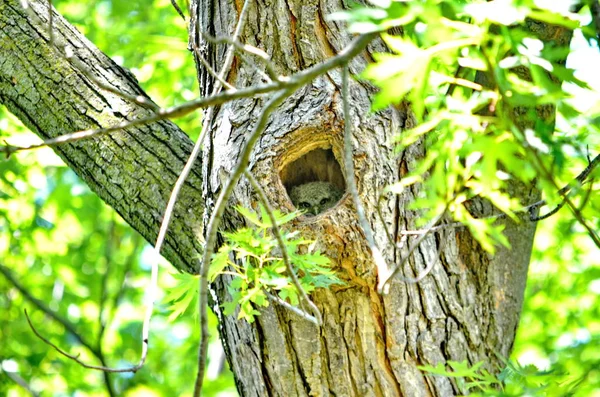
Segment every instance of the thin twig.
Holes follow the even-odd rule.
[[[225,80],[221,75],[216,72],[204,57],[201,53],[196,44],[193,49],[196,56],[200,61],[204,67],[208,72],[213,77],[229,90],[236,90],[236,88]]]
[[[49,45],[57,50],[57,54],[71,63],[77,70],[81,72],[101,88],[105,90],[113,93],[122,98],[127,99],[144,107],[157,111],[160,109],[154,102],[142,95],[131,95],[119,90],[113,86],[105,83],[96,78],[94,74],[89,67],[77,59],[74,55],[74,50],[70,46],[66,45],[61,49],[54,37],[53,15],[52,0],[48,0],[48,11]],[[35,18],[43,24],[45,22],[35,13],[30,13],[31,16]],[[23,4],[23,8],[27,8],[27,4]]]
[[[366,240],[373,257],[377,271],[378,280],[381,288],[377,287],[380,293],[384,291],[382,281],[388,277],[389,267],[374,239],[374,233],[365,215],[365,212],[359,197],[355,178],[353,158],[352,129],[352,119],[349,106],[348,81],[348,65],[346,64],[342,69],[342,92],[344,123],[344,165],[346,173],[346,182],[349,193],[351,194],[356,211],[360,227],[365,235]]]
[[[101,351],[101,340],[106,327],[106,322],[104,316],[105,309],[108,296],[108,283],[113,257],[113,248],[115,233],[116,223],[114,216],[111,220],[105,245],[104,259],[106,264],[106,267],[101,279],[100,292],[100,297],[98,313],[98,321],[100,328],[98,336],[98,350]]]
[[[87,368],[110,372],[136,372],[140,367],[136,366],[120,369],[111,368],[106,366],[102,353],[89,342],[84,339],[70,322],[51,310],[50,308],[41,301],[30,294],[28,290],[21,285],[4,266],[0,265],[0,272],[12,283],[14,287],[18,289],[24,297],[35,305],[39,309],[47,315],[59,323],[72,335],[77,339],[82,346],[83,346],[103,364],[102,366],[95,366],[84,363],[79,360],[74,360]],[[27,319],[34,332],[38,337],[58,351],[64,352],[54,344],[50,343],[37,332],[27,316]],[[70,358],[75,357],[65,352],[64,355]],[[112,391],[112,388],[108,388],[109,395]]]
[[[322,318],[319,310],[314,303],[311,301],[306,292],[302,287],[298,278],[291,264],[287,250],[280,229],[264,191],[250,171],[246,169],[244,174],[258,195],[261,203],[264,207],[271,221],[273,233],[277,241],[282,254],[282,258],[288,274],[296,288],[301,299],[311,310],[313,313],[313,317],[306,312],[303,317],[318,326],[322,325]]]
[[[395,245],[396,243],[384,219],[381,207],[384,198],[384,194],[387,193],[385,190],[381,191],[378,197],[376,209],[380,220],[387,238],[389,244]]]
[[[24,312],[28,323],[35,335],[45,343],[54,348],[57,352],[66,357],[73,360],[82,366],[88,369],[92,369],[97,370],[114,373],[135,372],[141,368],[137,366],[119,369],[117,368],[112,368],[104,366],[97,366],[88,364],[79,359],[79,355],[72,355],[63,350],[43,336],[41,335],[33,325],[29,316],[25,308]]]
[[[143,95],[132,95],[118,89],[112,85],[106,83],[97,78],[87,66],[74,56],[74,52],[67,47],[64,55],[66,59],[70,61],[73,65],[89,79],[100,88],[104,90],[112,93],[124,99],[126,99],[152,111],[158,112],[161,108],[149,98]]]
[[[556,207],[545,214],[536,216],[535,214],[534,216],[534,211],[529,211],[530,215],[529,220],[532,222],[536,222],[547,219],[548,218],[555,214],[566,204],[566,200],[563,199]],[[532,210],[539,207],[540,206],[536,206],[531,208]]]
[[[199,284],[199,309],[200,315],[201,337],[198,349],[198,371],[194,386],[193,396],[200,396],[202,390],[208,347],[208,321],[206,307],[208,304],[207,294],[208,282],[204,283],[200,279]],[[214,107],[208,108],[204,117],[201,135],[197,141],[185,167],[178,179],[169,201],[171,212],[180,190],[191,169],[194,162],[201,150],[202,144],[210,129],[212,122],[214,111]],[[234,58],[234,49],[232,45],[227,51],[224,62],[214,86],[211,96],[218,95],[222,88],[221,82],[229,72]],[[245,24],[245,20],[250,2],[249,0],[245,0],[239,16],[235,30],[233,34],[233,39],[237,40]],[[165,214],[164,226],[164,234],[168,226],[170,215]],[[209,266],[210,256],[209,259],[205,267]]]
[[[566,204],[570,207],[571,211],[579,223],[587,230],[588,234],[596,246],[600,249],[600,237],[597,235],[595,230],[590,226],[577,207],[572,201],[566,193],[561,193]],[[529,150],[529,151],[537,162],[538,169],[541,170],[547,180],[550,181],[558,190],[558,186],[551,173],[545,166],[537,151],[533,147],[532,149],[529,145],[525,145],[525,148]],[[558,191],[562,192],[563,188]],[[590,167],[591,163],[586,169]],[[571,186],[568,190],[569,190],[573,187]]]
[[[113,299],[110,307],[110,311],[106,318],[107,326],[114,318],[116,309],[117,309],[126,291],[125,287],[124,289],[128,273],[136,262],[138,257],[137,255],[138,249],[144,240],[142,238],[138,233],[134,233],[133,242],[133,246],[131,251],[126,261],[122,271],[122,277],[118,285],[122,285]]]
[[[247,89],[235,91],[226,91],[220,94],[202,98],[176,106],[164,109],[160,109],[158,113],[147,117],[129,121],[124,121],[113,126],[102,128],[95,128],[62,135],[51,139],[46,140],[41,143],[24,146],[18,146],[7,144],[0,149],[8,157],[16,152],[30,150],[48,146],[51,147],[63,144],[86,139],[102,134],[108,133],[140,125],[144,125],[164,119],[175,118],[181,117],[191,113],[195,110],[225,103],[236,99],[247,98],[281,89],[280,84],[265,84],[257,86],[251,87]]]
[[[171,3],[173,7],[174,7],[176,11],[182,18],[185,22],[185,17],[183,13],[183,12],[179,6],[177,2],[177,0],[171,0]]]
[[[100,298],[98,314],[98,318],[99,330],[96,342],[96,347],[98,351],[100,361],[104,366],[105,360],[102,341],[104,333],[106,329],[106,323],[103,317],[104,310],[108,297],[108,281],[113,260],[113,247],[115,234],[116,222],[113,215],[109,228],[108,237],[105,245],[104,260],[105,258],[106,268],[101,279]],[[103,371],[103,379],[110,396],[114,396],[115,395],[109,373]]]
[[[589,182],[589,186],[587,190],[585,195],[581,201],[579,208],[580,211],[582,211],[588,203],[594,190],[594,183],[593,179]]]
[[[309,314],[298,307],[294,306],[277,296],[265,291],[265,293],[268,299],[280,305],[306,320],[316,324],[315,318]]]
[[[203,38],[207,41],[214,44],[229,44],[231,45],[242,54],[247,54],[258,57],[265,66],[268,76],[274,81],[279,81],[283,78],[278,75],[272,62],[268,54],[259,48],[239,42],[236,38],[225,36],[213,37],[206,33],[202,33]]]
[[[579,175],[571,182],[570,182],[558,191],[558,194],[564,196],[570,192],[575,186],[585,183],[589,175],[600,163],[600,155],[597,155]],[[529,214],[528,221],[535,222],[545,219],[554,214],[567,202],[563,198],[563,201],[547,214],[540,216],[535,216],[534,211],[535,210],[547,204],[547,200],[541,200],[514,211],[516,213],[525,213]],[[456,222],[452,223],[439,225],[424,229],[399,231],[398,233],[402,235],[419,235],[444,229],[453,228],[458,228],[467,227],[464,224]],[[505,212],[484,217],[476,218],[477,219],[494,219],[498,220],[506,218],[508,216]]]
[[[0,265],[0,271],[9,282],[29,301],[35,305],[40,310],[60,324],[82,345],[94,355],[99,358],[98,350],[80,334],[76,330],[75,326],[66,319],[62,317],[57,313],[53,311],[43,302],[31,294],[11,273],[9,269],[2,265]]]
[[[69,143],[93,137],[101,134],[108,133],[139,125],[147,124],[156,121],[163,119],[164,117],[155,115],[146,118],[130,121],[125,121],[111,127],[90,129],[63,135],[49,139],[37,144],[32,144],[24,146],[17,146],[6,144],[0,151],[6,154],[7,158],[16,152],[25,151],[45,147],[53,147],[62,144]]]
[[[200,318],[205,320],[207,315],[206,311],[208,304],[208,272],[216,241],[217,232],[224,212],[227,201],[233,191],[233,189],[243,173],[249,162],[249,158],[253,147],[259,137],[266,126],[269,116],[294,90],[290,89],[275,94],[266,105],[258,121],[252,134],[248,140],[236,168],[230,177],[218,198],[216,203],[208,225],[206,241],[201,266],[201,272],[199,294]],[[200,354],[194,396],[196,397],[200,395],[204,373],[206,358],[206,348],[200,350]],[[202,338],[205,338],[204,323],[203,324]]]
[[[434,226],[439,222],[446,212],[445,208],[431,223],[431,227],[427,228],[425,233],[421,234],[417,239],[410,247],[406,255],[402,256],[401,261],[390,270],[386,279],[379,279],[378,292],[381,294],[385,294],[390,289],[387,286],[392,279],[396,274],[408,261],[416,249],[420,246],[423,241],[432,231]],[[428,274],[431,268],[427,269],[417,278],[400,277],[401,280],[408,283],[415,283],[419,281]],[[434,261],[435,262],[428,267],[431,267],[438,261]],[[444,244],[440,242],[440,253],[441,251],[441,245]]]
[[[401,281],[408,283],[418,283],[430,273],[434,266],[440,259],[441,253],[446,242],[446,231],[444,228],[440,236],[440,240],[438,250],[435,259],[428,264],[424,270],[420,272],[417,276],[413,278],[404,276],[402,276]]]
[[[7,374],[6,375],[24,389],[32,396],[36,397],[40,395],[33,390],[32,390],[28,383],[18,374],[16,372],[12,372],[4,370],[3,369],[1,373]]]
[[[168,108],[161,108],[158,113],[147,117],[129,121],[125,121],[109,127],[84,130],[64,135],[47,140],[41,143],[24,146],[18,146],[6,144],[0,151],[9,156],[16,152],[35,149],[47,146],[56,146],[60,144],[68,143],[93,137],[100,134],[108,133],[136,126],[143,125],[165,119],[179,118],[189,114],[196,110],[209,107],[244,98],[251,98],[259,95],[282,90],[295,89],[334,68],[339,66],[348,59],[349,54],[355,55],[354,49],[362,48],[375,37],[375,34],[368,34],[359,37],[346,49],[338,55],[310,68],[291,76],[285,81],[263,84],[233,91],[226,91],[219,94],[201,98]]]

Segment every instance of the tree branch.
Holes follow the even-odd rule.
[[[312,322],[318,326],[322,326],[322,318],[318,308],[316,306],[310,299],[305,291],[302,287],[298,278],[291,264],[285,243],[283,240],[279,226],[273,213],[273,210],[268,201],[266,194],[249,170],[245,170],[244,174],[258,195],[261,203],[264,207],[271,221],[273,233],[277,241],[282,254],[282,258],[288,274],[296,288],[301,299],[311,310],[313,312],[313,316],[310,315],[299,309],[303,313],[302,317]],[[290,305],[284,306],[289,308]]]

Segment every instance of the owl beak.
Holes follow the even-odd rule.
[[[313,215],[317,215],[319,213],[319,209],[316,205],[315,207],[312,207],[312,213]]]

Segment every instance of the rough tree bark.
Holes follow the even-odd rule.
[[[49,44],[47,17],[48,13],[44,2],[29,2],[30,10],[24,10],[18,1],[0,0],[0,101],[29,128],[43,139],[52,138],[71,132],[93,128],[103,128],[151,115],[150,111],[97,87],[79,68],[86,64],[86,71],[104,83],[127,93],[145,95],[131,74],[114,63],[55,12],[54,27],[55,48]],[[150,242],[155,240],[171,189],[191,151],[193,143],[174,123],[166,120],[155,123],[56,147],[56,152],[94,191]],[[163,254],[177,267],[185,271],[195,272],[197,265],[197,258],[201,251],[202,215],[204,206],[201,193],[201,167],[199,163],[188,179],[177,205]],[[65,44],[73,49],[76,66],[63,56]]]
[[[324,325],[320,329],[280,307],[270,306],[253,325],[230,318],[221,318],[221,332],[241,396],[294,396],[317,395],[360,396],[444,396],[458,394],[457,386],[450,379],[423,375],[416,366],[451,361],[485,362],[492,372],[501,366],[498,355],[509,356],[522,304],[534,224],[508,225],[506,231],[513,250],[500,249],[494,258],[483,252],[466,231],[458,230],[449,233],[438,262],[429,276],[416,285],[394,280],[389,295],[382,296],[376,293],[377,274],[357,221],[351,200],[346,194],[335,208],[312,218],[301,217],[292,226],[314,240],[329,257],[346,285],[311,294],[323,315]],[[43,139],[91,127],[112,125],[149,114],[146,110],[98,88],[48,43],[45,6],[30,1],[32,12],[23,12],[17,0],[0,0],[0,101]],[[149,240],[154,242],[170,190],[193,144],[172,122],[163,121],[55,148],[58,154],[110,205]],[[340,72],[334,70],[291,96],[274,114],[253,155],[251,169],[266,190],[274,207],[288,211],[294,209],[286,190],[308,180],[327,180],[344,189],[344,172],[341,166],[343,117],[340,93]],[[406,249],[406,244],[395,247],[385,241],[384,223],[399,243],[398,230],[414,228],[419,214],[406,208],[418,193],[415,189],[383,200],[382,218],[377,217],[376,205],[380,189],[404,176],[426,149],[418,144],[395,156],[390,136],[413,123],[408,105],[373,114],[369,112],[369,98],[373,89],[363,82],[350,83],[356,176],[363,205],[388,263],[394,263]],[[266,99],[240,100],[220,108],[203,153],[178,202],[163,254],[179,269],[196,272],[198,254],[201,249],[204,207],[212,205],[225,177],[235,165],[239,152]],[[344,7],[338,0],[253,2],[241,40],[267,51],[281,74],[298,72],[339,52],[350,40],[340,23],[326,20],[324,15]],[[55,21],[57,45],[72,45],[77,58],[97,77],[129,93],[142,93],[135,81],[57,15]],[[242,2],[213,0],[191,3],[200,29],[215,35],[231,35]],[[437,257],[440,235],[431,235],[423,243],[401,273],[412,277]],[[261,77],[251,68],[237,60],[227,80],[239,88],[258,82]],[[254,208],[258,200],[245,180],[235,189],[234,200]],[[386,50],[381,43],[372,43],[367,52],[350,63],[350,73],[360,73],[373,52]],[[218,65],[224,50],[196,39],[210,61]],[[233,210],[228,210],[223,227],[234,228],[243,221]],[[219,302],[226,299],[224,276],[214,285]],[[204,92],[210,92],[211,78],[199,70]],[[523,197],[536,196],[528,190]]]
[[[300,217],[292,227],[318,242],[320,249],[330,257],[345,285],[311,294],[323,316],[324,324],[321,329],[281,308],[270,306],[252,325],[229,318],[221,318],[221,331],[240,392],[244,396],[286,395],[395,396],[455,395],[459,390],[450,379],[422,375],[416,365],[442,363],[448,360],[486,363],[487,368],[495,373],[502,365],[498,357],[510,354],[521,307],[535,224],[507,225],[506,232],[513,250],[500,249],[494,258],[483,252],[466,231],[450,232],[437,264],[429,276],[416,285],[395,280],[387,297],[376,293],[377,274],[348,193],[335,208],[314,217]],[[272,114],[270,123],[255,150],[250,167],[266,191],[273,206],[287,211],[294,208],[287,194],[294,185],[322,179],[344,188],[344,172],[341,168],[344,118],[342,112],[340,70],[335,70],[298,91]],[[413,124],[409,107],[403,106],[378,113],[369,113],[372,88],[364,82],[353,82],[350,86],[353,128],[355,173],[363,205],[388,263],[395,263],[407,249],[406,242],[398,248],[387,242],[383,222],[400,243],[399,229],[414,229],[419,214],[406,208],[419,192],[412,190],[384,199],[379,219],[376,206],[382,187],[402,179],[426,149],[416,144],[398,156],[393,153],[392,135]],[[339,52],[351,39],[340,23],[326,20],[325,15],[344,7],[336,0],[289,0],[273,2],[252,2],[241,41],[267,51],[280,74],[292,74],[324,60]],[[215,120],[203,157],[206,203],[213,203],[222,188],[223,177],[232,171],[249,132],[267,99],[240,100],[223,106]],[[242,2],[214,1],[191,2],[201,30],[220,37],[232,34]],[[411,278],[437,258],[440,235],[427,238],[401,273]],[[249,65],[237,62],[227,80],[238,88],[258,83],[261,77]],[[191,40],[195,40],[208,60],[219,66],[225,49],[206,43],[192,32]],[[387,50],[377,41],[350,64],[350,73],[358,74],[371,59],[371,53]],[[257,206],[257,199],[246,180],[235,189],[234,200],[246,206]],[[220,302],[227,299],[226,286],[229,281],[225,276],[214,285]],[[224,215],[227,226],[235,228],[242,222],[232,208]],[[198,76],[210,93],[211,77],[200,68]],[[473,210],[481,215],[491,211],[484,203],[473,203]],[[536,192],[528,189],[522,193],[525,201],[534,199]]]

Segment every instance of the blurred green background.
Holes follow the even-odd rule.
[[[98,363],[64,327],[44,313],[22,294],[8,277],[12,277],[51,310],[74,325],[95,349],[102,334],[102,352],[110,366],[124,366],[139,361],[143,292],[149,278],[150,247],[108,207],[102,202],[48,148],[18,154],[0,163],[0,395],[16,396],[28,394],[17,382],[25,382],[34,390],[57,396],[106,396],[105,380],[102,373],[85,369],[60,355],[34,336],[27,323],[22,310],[27,308],[33,322],[49,339],[88,362]],[[578,396],[600,395],[600,254],[564,209],[539,225],[521,322],[512,359],[583,379]],[[168,0],[97,1],[53,0],[57,9],[103,51],[120,64],[132,70],[147,93],[162,106],[174,105],[196,97],[198,92],[193,61],[188,51],[185,22],[176,13]],[[110,374],[109,379],[116,395],[135,396],[191,395],[197,361],[197,319],[188,313],[169,323],[168,303],[163,300],[158,305],[152,325],[150,351],[146,366],[136,374]],[[207,396],[237,395],[228,369],[217,370],[221,359],[215,319],[211,316],[212,338],[210,350],[209,376],[204,391]],[[38,139],[0,107],[0,140],[9,138],[12,144],[25,144]],[[194,140],[200,131],[200,115],[196,114],[176,121]],[[160,283],[164,295],[177,283],[167,262],[161,264]]]

